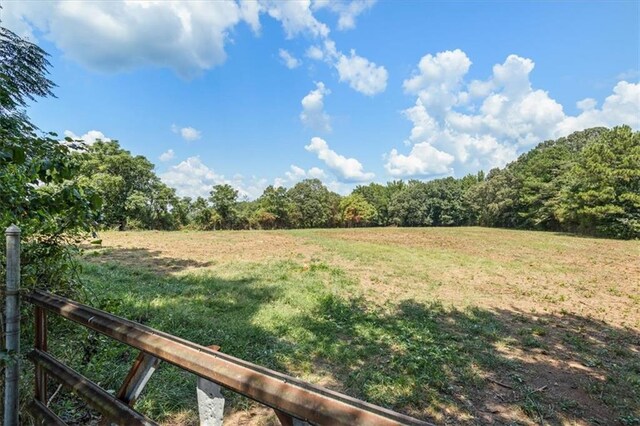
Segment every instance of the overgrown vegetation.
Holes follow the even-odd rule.
[[[50,96],[54,84],[46,77],[49,64],[45,52],[35,45],[23,40],[8,30],[0,27],[0,229],[4,230],[11,224],[17,224],[22,230],[23,251],[22,286],[26,288],[44,287],[68,294],[74,289],[76,283],[71,251],[73,243],[84,236],[96,223],[96,210],[100,208],[100,198],[78,178],[79,166],[72,155],[69,147],[59,142],[54,135],[41,132],[29,119],[23,109],[28,101],[40,96]],[[4,283],[4,243],[0,247],[0,278]]]

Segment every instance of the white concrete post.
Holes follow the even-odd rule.
[[[20,312],[19,299],[20,277],[20,230],[16,225],[12,225],[5,230],[6,240],[6,283],[5,294],[6,298],[5,313],[5,327],[6,349],[10,356],[11,360],[6,367],[5,376],[4,426],[17,426],[19,413],[19,390],[18,386],[19,376],[20,338]]]
[[[198,376],[197,383],[197,396],[200,424],[202,426],[221,426],[223,423],[223,414],[225,401],[219,385],[215,383],[202,378]]]

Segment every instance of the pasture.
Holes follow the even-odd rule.
[[[640,242],[585,238],[549,233],[468,227],[464,228],[394,228],[275,231],[166,232],[105,232],[101,247],[87,249],[82,258],[82,277],[92,305],[204,345],[218,344],[224,352],[438,424],[640,424]],[[51,335],[51,351],[106,388],[116,390],[136,355],[135,351],[68,323],[56,322]],[[194,376],[163,364],[135,407],[166,424],[197,424]],[[276,424],[270,410],[229,394],[227,424]],[[67,412],[81,411],[74,399],[57,398]]]

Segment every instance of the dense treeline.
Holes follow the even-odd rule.
[[[152,164],[142,156],[134,156],[119,147],[117,142],[98,142],[75,154],[84,178],[81,182],[101,195],[104,202],[100,223],[104,228],[131,229],[177,229],[185,227],[205,230],[228,229],[265,229],[382,226],[458,226],[473,225],[572,232],[620,238],[640,238],[640,133],[632,131],[627,125],[612,129],[600,128],[588,129],[557,140],[544,142],[505,167],[460,178],[450,177],[428,181],[411,180],[359,186],[349,195],[343,197],[328,190],[318,179],[306,179],[289,188],[269,186],[255,201],[240,200],[238,191],[228,184],[215,185],[207,198],[181,198],[155,175]]]

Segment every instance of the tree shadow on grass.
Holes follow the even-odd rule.
[[[164,255],[159,251],[155,251],[143,248],[120,248],[116,249],[112,248],[90,248],[85,249],[85,259],[90,262],[99,264],[116,263],[124,267],[139,268],[162,275],[166,275],[190,269],[211,267],[214,263],[213,261],[202,262],[191,259],[185,259],[168,257]]]
[[[282,372],[310,377],[315,381],[364,400],[442,424],[638,424],[640,420],[640,333],[634,329],[626,329],[572,314],[534,314],[510,310],[458,309],[412,301],[376,306],[331,289],[346,278],[339,271],[323,265],[304,267],[293,262],[275,262],[238,270],[232,278],[223,278],[213,272],[175,276],[149,272],[144,261],[133,267],[114,261],[103,264],[86,264],[85,276],[94,296],[91,305],[203,345],[219,344],[225,353]],[[138,351],[60,320],[53,323],[50,344],[53,353],[107,389],[117,390]],[[172,366],[164,364],[152,379],[136,407],[159,421],[187,411],[195,414],[195,376]],[[229,410],[231,414],[254,407],[244,399],[230,394]]]
[[[357,397],[439,423],[467,424],[560,424],[570,422],[590,424],[637,424],[640,420],[640,334],[636,330],[619,328],[602,322],[574,315],[536,314],[506,310],[491,311],[480,309],[457,310],[408,301],[384,310],[372,308],[362,301],[346,300],[329,296],[324,300],[318,310],[302,320],[314,337],[305,344],[315,348],[315,357],[332,360],[347,392]]]
[[[214,344],[222,346],[224,352],[272,369],[282,370],[278,357],[290,344],[264,330],[253,321],[262,308],[284,297],[282,288],[274,282],[302,270],[300,266],[291,262],[281,262],[268,267],[252,267],[242,271],[232,278],[223,278],[209,271],[179,276],[149,271],[146,262],[138,262],[134,268],[118,261],[96,262],[84,263],[84,278],[90,294],[90,305],[117,315],[175,335],[205,346]],[[58,317],[51,315],[49,349],[52,354],[109,391],[114,392],[118,389],[137,355],[137,350]],[[154,419],[169,421],[187,410],[185,424],[191,424],[197,420],[196,381],[195,375],[165,363],[153,377],[136,407]],[[79,419],[88,419],[87,406],[63,391],[53,404],[54,411],[60,413],[69,424],[77,424]],[[248,401],[234,394],[228,394],[230,412],[253,407]],[[52,382],[49,386],[49,396],[55,391],[57,384]]]

